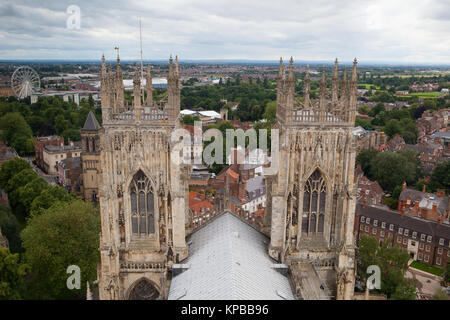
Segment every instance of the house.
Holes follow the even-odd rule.
[[[357,204],[356,206],[354,231],[356,240],[359,241],[363,235],[374,237],[380,243],[389,241],[392,246],[398,246],[407,250],[412,259],[421,261],[427,264],[441,267],[445,266],[450,259],[450,226],[447,222],[443,223],[424,219],[414,216],[406,215],[399,212],[393,211],[385,207],[374,205]]]
[[[80,141],[76,142],[71,142],[70,145],[45,145],[43,148],[43,158],[44,164],[43,169],[46,173],[55,175],[58,174],[57,170],[57,166],[59,162],[67,158],[80,157],[82,150],[82,145]]]
[[[35,137],[34,139],[34,143],[35,155],[36,165],[43,170],[44,170],[44,161],[43,150],[45,146],[63,146],[64,144],[64,138],[56,135],[52,136]]]
[[[387,139],[387,135],[383,132],[371,130],[372,131],[366,130],[360,126],[354,128],[352,132],[356,139],[356,148],[358,154],[362,150],[371,148],[379,150],[384,148],[386,144]]]
[[[58,162],[57,167],[58,179],[58,183],[70,191],[74,191],[76,193],[80,192],[79,178],[81,174],[81,163],[79,155],[78,157],[67,158],[63,160]]]
[[[386,146],[387,150],[393,152],[397,152],[403,149],[405,142],[403,138],[401,136],[397,135],[395,136],[387,142]]]
[[[449,197],[445,195],[444,190],[439,190],[437,194],[427,193],[424,186],[422,191],[407,188],[406,181],[403,185],[399,198],[398,205],[398,211],[403,214],[406,215],[419,217],[424,219],[439,222],[449,221]]]
[[[355,170],[355,179],[357,182],[357,202],[373,205],[371,204],[383,204],[382,198],[383,199],[384,192],[383,190],[377,181],[372,181],[367,178],[361,168],[361,164],[358,164]]]
[[[424,141],[414,145],[408,144],[404,144],[403,149],[416,151],[419,155],[424,172],[426,176],[431,175],[433,171],[436,166],[442,160],[440,160],[443,150],[443,146],[438,143],[434,143],[433,141],[429,141],[425,142]]]
[[[213,199],[206,197],[205,193],[196,192],[190,191],[189,194],[189,216],[191,220],[193,225],[192,224],[193,229],[198,227],[215,216],[216,212],[211,201]]]
[[[257,176],[249,180],[245,181],[245,193],[240,192],[240,195],[243,195],[247,201],[244,202],[241,206],[242,210],[252,214],[259,209],[266,207],[266,189],[265,180],[263,176]]]

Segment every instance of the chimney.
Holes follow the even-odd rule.
[[[426,191],[426,185],[424,184],[422,189],[422,193],[425,193]]]
[[[367,198],[365,197],[363,201],[363,207],[366,207],[367,205]]]
[[[432,212],[435,213],[437,213],[437,203],[435,202],[433,202],[432,208]]]
[[[239,184],[239,197],[240,199],[246,196],[246,181],[242,180]]]
[[[405,180],[402,186],[402,191],[404,191],[407,187],[406,181]]]
[[[445,196],[445,191],[442,189],[437,189],[437,196],[441,198]]]
[[[416,200],[414,206],[414,210],[417,211],[419,210],[419,202],[420,201]]]
[[[440,226],[442,223],[442,216],[439,216],[437,220],[437,226]]]

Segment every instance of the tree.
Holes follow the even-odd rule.
[[[363,149],[359,154],[356,159],[356,164],[360,164],[362,169],[364,173],[369,179],[373,180],[372,171],[372,167],[371,162],[374,157],[381,152],[377,150],[372,148],[370,149]]]
[[[450,262],[447,262],[443,275],[444,280],[446,283],[450,283]]]
[[[368,106],[364,105],[358,108],[358,112],[361,114],[368,114],[370,110],[370,108]]]
[[[358,277],[364,281],[364,284],[367,280],[367,275],[366,271],[368,266],[376,264],[376,254],[378,247],[377,239],[363,235],[359,241],[357,251],[356,253],[357,257],[357,269]]]
[[[25,217],[28,212],[22,200],[20,190],[22,190],[25,185],[34,180],[39,178],[33,169],[28,168],[21,171],[12,177],[9,181],[6,190],[8,192],[8,196],[9,202],[13,210],[13,213],[17,216]]]
[[[26,216],[30,213],[31,205],[35,198],[39,196],[43,190],[49,188],[49,184],[43,178],[37,177],[37,178],[29,182],[24,186],[20,187],[17,191],[19,196],[19,202],[23,207],[25,211],[21,212]]]
[[[40,195],[35,198],[34,199],[31,204],[30,211],[31,216],[40,214],[41,213],[56,203],[63,202],[67,202],[71,200],[71,196],[65,189],[58,186],[52,186],[43,190]]]
[[[389,238],[384,242],[379,245],[375,238],[363,235],[359,241],[356,252],[358,277],[365,282],[367,278],[366,270],[369,265],[376,265],[380,268],[381,274],[381,279],[380,291],[392,299],[415,299],[415,284],[404,277],[408,266],[409,255],[406,249],[399,247],[391,247],[390,244],[393,239]],[[410,293],[413,292],[414,296]]]
[[[25,185],[29,182],[39,177],[38,176],[37,174],[34,170],[29,167],[27,168],[22,170],[9,179],[7,186],[5,189],[8,193],[10,193],[16,190]]]
[[[3,163],[0,168],[0,188],[3,189],[7,189],[7,186],[10,179],[15,175],[24,169],[26,169],[31,168],[29,164],[26,160],[19,158],[14,158],[16,159],[9,160]]]
[[[445,189],[447,194],[450,192],[450,160],[445,162],[444,162],[437,165],[434,170],[431,177],[431,183],[433,183],[437,185],[441,188]]]
[[[393,138],[395,135],[403,133],[402,132],[402,128],[399,121],[396,119],[392,119],[388,121],[384,128],[384,132],[391,138]]]
[[[19,231],[19,224],[17,218],[11,213],[11,209],[7,206],[3,204],[0,204],[0,229],[2,234],[8,239],[9,245],[10,250],[14,253],[20,252],[22,248],[21,245],[21,241]]]
[[[1,118],[0,119],[0,128],[2,128],[1,138],[6,141],[7,144],[11,146],[20,154],[28,154],[34,151],[34,145],[32,142],[32,131],[30,127],[24,118],[20,113],[8,113]]]
[[[265,112],[264,110],[263,118],[268,120],[269,121],[274,121],[276,118],[276,103],[275,101],[271,101],[266,104]]]
[[[8,248],[0,247],[0,300],[17,300],[22,298],[22,294],[24,281],[25,276],[29,270],[29,266],[27,264],[23,264],[19,262],[19,254],[15,253],[11,253]]]
[[[400,281],[396,286],[395,290],[392,294],[390,298],[392,300],[416,300],[417,296],[416,289],[416,280],[414,279],[403,279],[403,281]]]
[[[404,153],[400,152],[396,153],[392,152],[383,152],[377,154],[370,162],[370,169],[371,175],[380,185],[383,189],[392,192],[396,186],[400,185],[405,181],[409,184],[413,184],[417,181],[418,173],[417,163],[409,157],[409,153]]]
[[[25,261],[32,266],[32,275],[29,285],[30,298],[39,299],[65,299],[82,298],[86,288],[86,281],[93,282],[96,278],[96,267],[99,260],[99,242],[98,237],[100,230],[100,221],[98,211],[91,203],[86,203],[81,200],[75,200],[69,203],[61,202],[45,210],[42,214],[31,217],[26,228],[22,232],[23,245],[25,249]],[[66,285],[67,275],[66,270],[71,265],[76,265],[80,267],[81,273],[81,289],[69,290]]]

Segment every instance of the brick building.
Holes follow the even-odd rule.
[[[406,183],[404,183],[399,197],[398,206],[398,211],[404,214],[438,222],[449,222],[449,197],[445,195],[444,191],[440,190],[435,194],[426,192],[425,188],[421,191],[407,188]]]
[[[80,141],[76,142],[72,142],[68,145],[64,146],[65,145],[56,146],[58,145],[45,145],[43,148],[43,171],[49,174],[57,174],[57,167],[59,162],[65,159],[75,157],[80,157],[82,150],[82,145]]]
[[[57,163],[58,180],[59,184],[71,191],[75,192],[76,194],[80,194],[81,189],[80,186],[81,164],[80,157],[75,157],[71,158],[67,158]]]
[[[189,217],[192,224],[191,226],[192,230],[197,228],[215,216],[217,212],[213,205],[214,198],[210,194],[208,196],[204,193],[189,191]]]
[[[440,267],[445,266],[450,259],[450,225],[447,223],[441,223],[413,216],[405,215],[381,206],[357,204],[356,208],[355,225],[354,231],[357,241],[364,235],[375,237],[379,243],[388,241],[392,244],[406,249],[410,255],[412,259]]]
[[[63,146],[64,144],[64,138],[56,135],[52,135],[54,136],[39,137],[35,137],[34,140],[35,155],[36,161],[36,165],[42,169],[43,171],[44,169],[44,159],[43,150],[45,146]]]
[[[355,179],[357,183],[357,201],[361,203],[372,204],[383,204],[382,198],[383,199],[384,192],[383,190],[377,181],[372,181],[367,178],[361,168],[361,164],[358,164],[355,170]]]

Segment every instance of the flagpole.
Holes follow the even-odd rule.
[[[140,55],[141,73],[141,82],[142,98],[142,102],[144,102],[145,101],[144,96],[144,92],[143,81],[144,77],[143,76],[143,58],[142,41],[142,31],[141,24],[141,20],[139,17],[139,21],[140,39]]]

